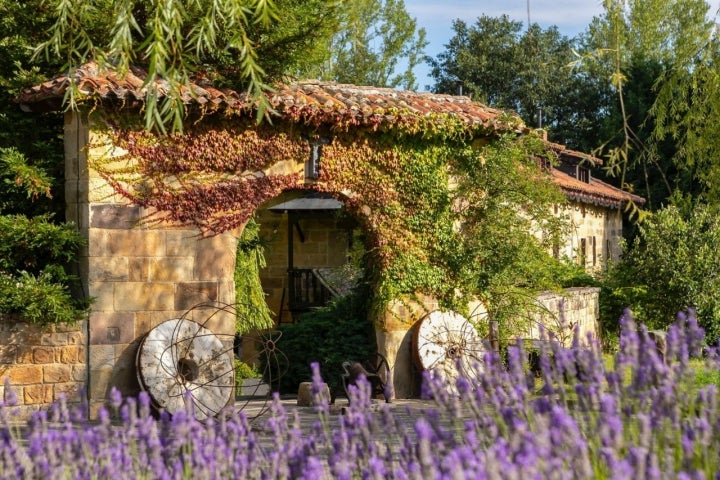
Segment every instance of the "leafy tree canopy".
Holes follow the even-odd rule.
[[[343,83],[389,87],[400,87],[413,90],[417,88],[416,79],[412,69],[422,60],[423,50],[427,44],[424,29],[417,29],[416,21],[407,13],[403,0],[355,0],[347,3],[339,18],[340,28],[327,47],[330,55],[325,63],[313,69],[318,77]],[[403,71],[397,72],[402,58],[408,63]]]
[[[578,41],[561,35],[555,26],[545,30],[536,24],[522,32],[522,22],[513,21],[506,16],[496,17],[481,16],[472,26],[459,19],[453,23],[454,35],[442,53],[430,61],[435,82],[433,91],[456,94],[461,86],[463,92],[494,107],[515,110],[530,126],[549,128],[552,139],[589,152],[599,142],[598,133],[609,91],[595,76],[572,69],[570,65],[575,59],[573,51]]]
[[[588,30],[586,50],[582,59],[588,71],[596,74],[611,86],[616,96],[614,128],[605,151],[609,168],[619,179],[623,187],[641,186],[653,201],[652,206],[657,207],[675,191],[697,200],[715,202],[720,192],[720,167],[717,160],[720,156],[720,71],[717,67],[720,56],[720,46],[717,29],[709,14],[709,6],[704,0],[655,0],[643,1],[613,0],[604,2],[604,13],[593,21]],[[663,195],[655,191],[658,183],[662,185]]]
[[[710,344],[720,338],[720,306],[717,301],[720,294],[720,261],[716,253],[720,248],[720,218],[716,207],[698,206],[688,211],[671,206],[649,215],[639,226],[639,233],[627,250],[623,262],[615,266],[609,274],[605,289],[603,318],[612,320],[615,326],[623,308],[630,307],[638,320],[652,328],[665,328],[671,324],[676,313],[687,308],[696,308],[699,322],[705,328]]]

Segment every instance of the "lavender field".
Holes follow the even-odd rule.
[[[72,410],[61,404],[23,425],[14,424],[9,408],[2,408],[0,471],[1,478],[82,478],[212,479],[217,478],[337,478],[341,479],[524,478],[668,478],[711,479],[720,477],[720,422],[717,389],[711,382],[698,382],[698,371],[714,375],[718,368],[715,354],[703,346],[703,334],[692,315],[679,317],[667,334],[667,354],[664,362],[643,327],[638,328],[629,317],[624,318],[619,350],[610,363],[597,346],[562,348],[552,343],[541,356],[539,377],[528,370],[524,351],[510,347],[506,361],[488,355],[483,371],[472,378],[461,377],[451,390],[440,377],[425,376],[424,393],[435,400],[436,407],[413,419],[411,428],[403,428],[389,407],[371,403],[369,388],[354,389],[350,405],[342,416],[334,413],[326,402],[316,409],[317,420],[308,433],[300,428],[299,420],[276,400],[261,433],[241,411],[200,423],[188,412],[153,417],[148,397],[123,399],[115,392],[109,409],[101,411],[99,421],[86,421],[82,409]],[[315,384],[322,382],[315,367]],[[691,359],[704,353],[704,360]]]

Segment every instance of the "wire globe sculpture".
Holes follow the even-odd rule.
[[[136,357],[137,374],[140,386],[149,394],[155,407],[171,414],[189,410],[199,421],[216,416],[232,405],[237,410],[243,410],[252,402],[256,410],[251,415],[258,416],[266,411],[271,392],[267,385],[274,385],[288,368],[287,358],[277,347],[277,341],[282,333],[275,331],[262,331],[244,335],[215,333],[207,325],[219,313],[235,313],[235,306],[212,303],[203,303],[195,306],[180,317],[167,320],[154,327],[141,339]],[[244,359],[249,364],[259,363],[262,367],[262,380],[257,381],[255,388],[236,400],[235,358],[237,342],[253,344],[254,355]],[[202,323],[191,319],[201,313],[207,315]]]

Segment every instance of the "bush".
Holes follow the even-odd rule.
[[[272,387],[283,393],[296,393],[299,383],[311,380],[310,363],[319,362],[322,374],[331,390],[339,387],[342,370],[342,362],[346,360],[365,360],[377,350],[373,326],[368,317],[368,294],[362,290],[337,299],[325,307],[303,314],[297,323],[280,327],[282,334],[276,347],[288,357],[289,369],[280,379],[279,384]]]
[[[716,209],[708,206],[698,205],[688,213],[682,212],[676,207],[670,206],[651,214],[638,228],[638,236],[626,250],[623,261],[611,267],[604,277],[601,298],[601,320],[605,336],[617,337],[618,325],[617,321],[625,308],[630,308],[638,320],[652,329],[663,329],[673,322],[675,312],[691,308],[696,311],[699,323],[705,330],[709,344],[715,344],[720,334],[720,256],[720,218]]]
[[[88,300],[78,300],[72,296],[66,283],[69,279],[59,267],[53,268],[48,266],[48,269],[36,276],[26,272],[21,272],[18,276],[14,276],[0,272],[0,312],[27,322],[33,323],[41,326],[60,323],[69,324],[76,322],[86,314],[90,304]]]
[[[83,241],[72,224],[53,224],[51,216],[45,215],[29,218],[22,215],[0,215],[0,270],[11,273],[25,271],[37,275],[51,265],[66,265],[74,260]]]
[[[70,289],[77,278],[67,274],[65,267],[75,259],[79,248],[82,244],[82,238],[71,224],[53,224],[51,215],[46,215],[30,218],[20,215],[0,215],[0,312],[39,325],[75,322],[84,316],[91,301],[74,298]]]

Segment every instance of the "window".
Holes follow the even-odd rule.
[[[597,261],[596,240],[596,236],[592,236],[592,265],[596,267]]]
[[[577,179],[585,183],[590,183],[590,172],[588,168],[586,168],[578,166],[577,169]]]
[[[586,238],[582,238],[581,240],[580,238],[580,244],[579,259],[580,265],[584,267],[586,263],[586,258],[587,240]]]

